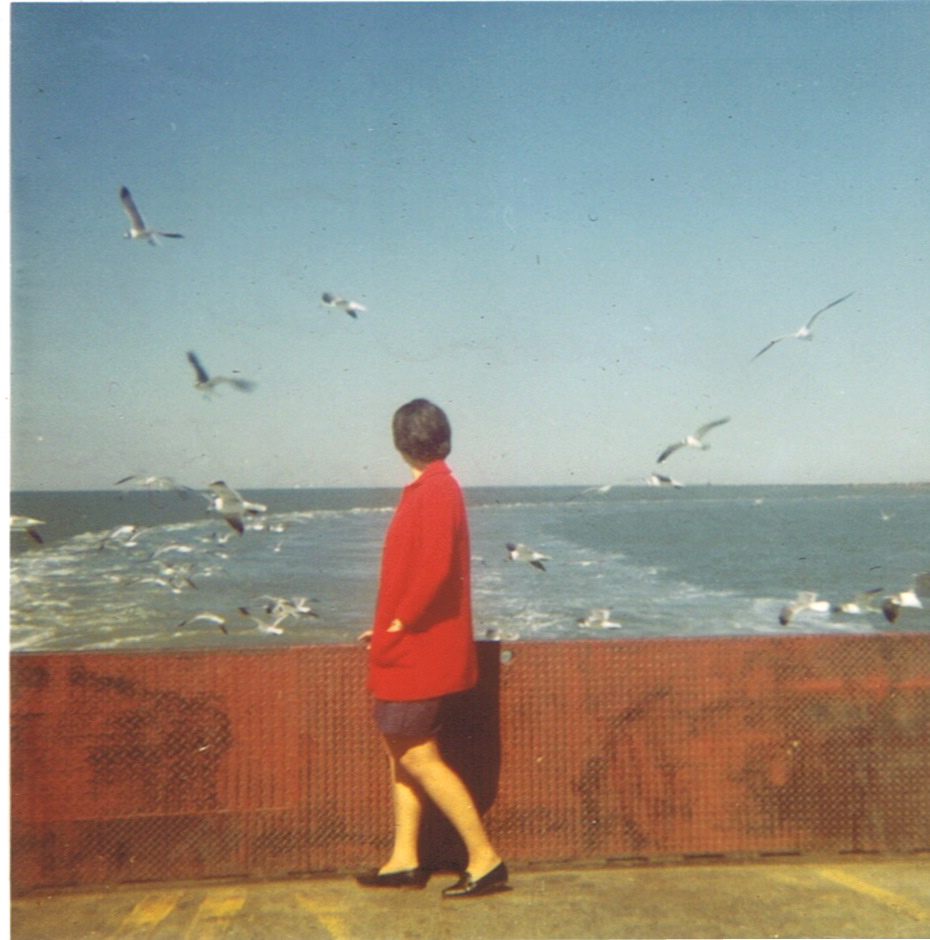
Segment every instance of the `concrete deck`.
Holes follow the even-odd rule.
[[[482,898],[456,901],[440,899],[440,889],[456,880],[452,875],[435,875],[424,891],[361,889],[347,876],[271,882],[156,884],[118,887],[111,890],[38,892],[11,900],[12,940],[89,940],[93,938],[183,938],[189,940],[436,940],[610,938],[930,938],[930,854],[898,858],[852,858],[575,869],[570,870],[511,868],[511,891]]]

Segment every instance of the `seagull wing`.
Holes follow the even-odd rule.
[[[249,380],[240,378],[230,378],[226,380],[240,391],[249,392],[253,390],[255,386],[255,383]]]
[[[209,383],[209,376],[194,352],[190,351],[187,354],[187,359],[194,368],[197,378],[198,383]]]
[[[807,328],[809,329],[820,314],[842,302],[849,298],[855,292],[850,292],[850,293],[832,302],[819,310],[812,315],[807,324]]]
[[[757,358],[767,351],[783,339],[787,338],[787,336],[782,336],[771,340],[770,342],[757,353],[753,356],[751,361]]]
[[[668,446],[657,458],[657,463],[660,464],[666,460],[676,451],[684,446],[683,442],[680,441]]]
[[[730,421],[729,417],[716,420],[701,426],[694,434],[696,438],[701,439],[711,430]]]
[[[145,224],[143,219],[137,208],[132,196],[130,192],[126,186],[122,186],[119,192],[120,199],[128,216],[133,229],[141,232],[145,230]]]
[[[244,531],[244,525],[240,515],[224,514],[223,518],[239,535],[243,535]]]
[[[243,501],[241,495],[231,487],[226,484],[224,480],[216,480],[207,485],[214,493],[216,498],[225,501],[235,501],[241,504]]]

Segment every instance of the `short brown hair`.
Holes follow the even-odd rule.
[[[413,400],[397,409],[393,418],[393,434],[395,447],[404,455],[418,461],[426,463],[445,459],[451,451],[451,427],[448,419],[443,410],[428,400],[422,398]]]

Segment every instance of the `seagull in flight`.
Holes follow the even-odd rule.
[[[779,622],[782,626],[786,626],[796,614],[808,609],[821,613],[830,611],[831,607],[830,602],[818,600],[816,592],[800,591],[793,602],[783,606],[779,615]]]
[[[260,632],[273,635],[282,635],[284,631],[280,624],[283,620],[287,618],[287,614],[280,615],[268,621],[254,615],[245,607],[240,607],[239,612],[253,621]]]
[[[191,492],[191,488],[178,483],[169,477],[153,475],[146,476],[130,475],[113,482],[115,486],[126,484],[136,488],[144,488],[152,490],[176,490],[184,499]]]
[[[321,299],[324,306],[342,309],[352,318],[357,319],[358,312],[364,312],[368,309],[363,305],[355,301],[349,300],[328,292],[323,292]]]
[[[111,545],[126,547],[135,547],[138,543],[138,537],[144,531],[141,526],[134,524],[125,524],[116,527],[109,532],[101,541],[97,550],[103,550]]]
[[[622,624],[611,619],[611,611],[606,608],[594,608],[586,616],[577,620],[577,625],[582,628],[611,629],[621,628]]]
[[[210,377],[194,352],[190,351],[186,354],[188,360],[195,370],[196,378],[194,387],[206,393],[213,391],[219,384],[226,383],[241,391],[248,392],[254,388],[254,383],[248,380],[235,377],[219,376]]]
[[[852,292],[830,303],[813,314],[806,324],[794,332],[777,337],[773,339],[754,356],[753,360],[760,356],[777,343],[785,339],[796,338],[810,341],[813,338],[812,327],[816,319],[820,314],[844,301],[850,297]]]
[[[529,548],[525,545],[521,543],[505,543],[507,548],[510,560],[526,562],[542,571],[547,571],[543,562],[551,560],[549,556],[544,555]]]
[[[157,236],[179,239],[185,237],[180,234],[149,228],[145,223],[137,207],[129,190],[126,186],[122,186],[119,191],[119,196],[130,223],[130,230],[125,232],[123,237],[135,240],[142,239],[153,245],[158,245]]]
[[[184,627],[197,622],[202,622],[211,623],[219,628],[224,635],[228,635],[227,623],[226,618],[221,615],[208,611],[203,611],[179,623],[178,628]]]
[[[858,614],[864,614],[870,612],[874,612],[880,609],[874,606],[874,602],[883,589],[880,586],[860,593],[856,595],[851,599],[835,605],[831,610],[835,613]]]
[[[24,532],[34,541],[38,544],[43,544],[43,538],[36,527],[40,525],[44,525],[45,521],[21,515],[11,515],[10,520],[10,527],[12,531],[20,531]]]
[[[248,514],[258,514],[268,510],[265,505],[246,500],[236,491],[230,487],[222,480],[212,482],[208,486],[213,495],[207,497],[210,501],[209,510],[219,513],[231,527],[241,535],[244,531],[243,515]]]
[[[647,485],[660,487],[663,486],[670,486],[674,488],[683,488],[684,484],[677,480],[669,476],[657,473],[652,473],[646,480]]]
[[[311,602],[319,602],[316,598],[299,597],[287,598],[266,595],[259,599],[267,602],[261,607],[274,621],[281,622],[280,618],[292,618],[310,617],[319,619],[319,614],[311,607]]]
[[[893,623],[897,620],[901,607],[918,608],[923,608],[921,596],[930,600],[930,572],[915,576],[912,588],[884,598],[881,609],[887,621]]]
[[[656,460],[660,464],[665,461],[676,451],[684,447],[690,447],[702,450],[708,449],[709,445],[703,442],[703,438],[711,430],[728,422],[731,418],[727,417],[704,424],[693,433],[665,448]]]

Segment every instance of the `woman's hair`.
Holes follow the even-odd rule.
[[[395,447],[404,455],[417,461],[425,463],[445,459],[451,451],[451,427],[447,417],[443,410],[426,399],[415,399],[400,407],[395,413],[393,419],[393,434]]]

